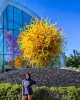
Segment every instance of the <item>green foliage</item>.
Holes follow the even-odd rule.
[[[13,85],[8,83],[1,83],[0,86],[0,100],[20,100],[21,96],[21,86],[17,84]]]
[[[80,100],[80,88],[74,87],[75,86],[61,87],[48,87],[44,86],[40,87],[36,86],[32,86],[33,90],[33,100]],[[21,100],[21,85],[15,84],[15,85],[7,83],[1,83],[0,86],[0,100]]]
[[[53,93],[53,98],[57,100],[76,100],[80,100],[80,88],[77,88],[73,86],[68,86],[70,87],[54,87],[56,88],[52,87],[50,89]],[[57,99],[56,98],[57,96]]]
[[[76,51],[78,50],[73,50],[73,54],[70,55],[70,57],[66,57],[66,63],[67,67],[70,67],[79,68],[80,64],[80,52]]]
[[[4,85],[4,83],[0,84],[0,100],[5,100],[7,100],[7,98],[7,97],[6,98],[6,99],[5,98],[6,95],[7,96],[7,92],[8,91],[9,91],[11,87],[11,84],[5,83]]]
[[[49,100],[50,99],[49,88],[45,86],[41,87],[37,87],[37,89],[34,93],[33,98],[33,100]]]
[[[78,93],[78,98],[77,96],[78,100],[80,100],[80,88],[78,88],[76,92]]]
[[[68,94],[67,99],[70,100],[79,100],[78,97],[78,93],[75,87],[73,86],[69,87],[67,87]]]
[[[13,85],[9,91],[7,93],[8,99],[15,100],[19,100],[20,96],[21,88],[18,84],[14,84],[16,85]],[[13,96],[14,98],[15,99],[12,98]]]
[[[80,72],[80,63],[78,69]]]

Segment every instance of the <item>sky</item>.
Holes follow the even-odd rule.
[[[66,49],[65,52],[67,56],[69,56],[71,52],[72,54],[74,49],[79,51],[80,53],[80,0],[12,0],[15,1],[25,6],[34,12],[39,16],[44,18],[48,18],[47,17],[51,19],[52,19],[52,23],[53,23],[57,22],[58,24],[58,28],[62,28],[63,26],[64,30],[64,31],[66,34],[67,45],[65,45]],[[3,0],[0,0],[1,1]]]

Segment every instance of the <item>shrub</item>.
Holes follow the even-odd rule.
[[[7,96],[6,98],[7,95],[7,91],[9,91],[11,87],[11,84],[5,83],[6,84],[3,83],[1,84],[0,85],[0,100],[7,100]]]
[[[48,87],[44,86],[40,87],[36,86],[32,86],[33,90],[33,100],[80,100],[80,88],[77,88],[73,86],[63,87]],[[21,100],[21,85],[15,84],[15,85],[7,83],[1,83],[0,86],[0,100]]]
[[[9,91],[7,93],[8,99],[13,100],[19,100],[21,97],[21,86],[17,85],[19,84],[14,84],[16,85],[13,85]]]
[[[79,100],[78,97],[77,89],[73,86],[69,87],[67,87],[68,94],[67,99],[68,100]]]
[[[51,100],[62,100],[60,98],[60,94],[57,87],[50,87]]]
[[[12,85],[8,83],[1,83],[0,86],[0,100],[20,100],[21,96],[21,86],[17,84],[13,85]]]
[[[78,100],[80,100],[80,88],[77,89],[78,97],[77,96]]]
[[[45,86],[41,87],[37,87],[37,88],[33,95],[33,100],[49,100],[50,98],[49,88]]]

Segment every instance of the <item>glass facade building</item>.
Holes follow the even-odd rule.
[[[31,18],[38,17],[38,16],[28,9],[19,4],[16,3],[8,0],[4,0],[2,8],[2,10],[4,6],[6,6],[2,12],[2,14],[0,10],[1,15],[0,13],[0,71],[1,69],[3,73],[5,70],[5,69],[10,68],[11,68],[9,64],[8,65],[8,60],[9,62],[10,58],[14,60],[15,56],[17,56],[17,55],[14,44],[14,37],[18,37],[18,36],[20,32],[20,31],[19,29],[23,27],[25,24],[29,24],[31,19]],[[8,42],[6,42],[6,37],[4,33],[6,32],[5,31],[7,32],[11,32],[12,36],[12,40],[13,42],[12,41],[13,50],[12,48],[10,53],[8,49],[9,48],[8,46]]]
[[[27,8],[15,2],[7,0],[3,0],[5,1],[1,4],[3,5],[0,5],[0,71],[1,69],[3,73],[5,70],[5,69],[10,68],[11,68],[9,64],[8,65],[8,61],[9,61],[11,57],[14,61],[15,56],[17,56],[17,54],[15,50],[14,41],[14,37],[18,37],[20,31],[19,29],[23,27],[25,24],[25,23],[28,24],[30,23],[31,18],[33,18],[37,17],[39,20],[39,17],[34,13]],[[8,44],[6,41],[6,37],[4,33],[6,32],[4,31],[11,32],[12,36],[12,38],[11,36],[13,42],[12,43],[13,50],[12,48],[10,53],[8,49],[8,47],[9,49]]]

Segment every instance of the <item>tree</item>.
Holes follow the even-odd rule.
[[[19,46],[20,51],[24,53],[23,54],[24,59],[27,59],[30,64],[34,66],[45,67],[51,63],[52,60],[54,62],[56,57],[62,52],[63,48],[63,44],[65,43],[64,39],[65,39],[63,32],[63,29],[57,29],[56,24],[52,24],[48,21],[50,20],[44,20],[44,22],[41,18],[41,20],[35,19],[31,21],[30,25],[26,25],[23,29],[22,28],[20,34],[18,38],[17,42]]]
[[[73,54],[71,54],[69,55],[71,56],[66,58],[66,63],[67,67],[74,67],[78,68],[80,65],[80,52],[76,51],[78,50],[73,50]]]

